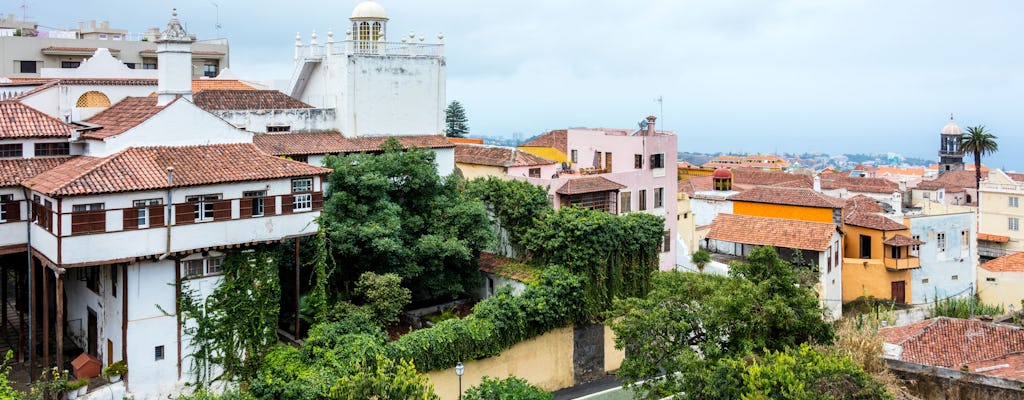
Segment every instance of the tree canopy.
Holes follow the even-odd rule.
[[[395,273],[412,289],[414,298],[456,296],[476,287],[481,279],[474,263],[479,251],[492,243],[494,237],[483,202],[465,196],[460,189],[458,176],[438,177],[433,152],[422,149],[403,150],[392,139],[381,154],[350,154],[327,158],[326,164],[335,171],[330,174],[328,196],[320,221],[321,226],[326,233],[335,262],[341,267],[338,286],[353,282],[362,272]]]
[[[966,132],[961,138],[960,146],[961,150],[972,154],[975,163],[976,187],[980,189],[981,171],[981,158],[986,155],[994,154],[998,150],[997,137],[989,132],[984,125],[966,127]]]
[[[445,111],[445,119],[446,127],[445,132],[446,136],[460,138],[464,137],[469,133],[468,118],[465,110],[459,101],[453,100],[448,106]]]

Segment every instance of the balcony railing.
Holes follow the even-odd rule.
[[[897,259],[891,258],[884,258],[883,263],[887,269],[896,271],[913,269],[920,268],[920,259],[917,257],[910,257],[906,258],[901,258]]]
[[[439,57],[443,56],[443,44],[437,44],[402,42],[380,42],[348,40],[319,45],[305,44],[298,47],[297,57],[307,59],[311,58],[316,59],[329,55],[347,55],[351,54],[389,56],[406,56]]]

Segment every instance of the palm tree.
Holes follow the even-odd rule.
[[[998,150],[998,146],[996,142],[997,137],[986,130],[984,124],[979,126],[967,127],[966,131],[961,138],[960,143],[960,147],[961,151],[973,153],[976,175],[976,189],[980,189],[981,171],[981,157],[984,155],[990,155],[994,153]]]
[[[703,249],[699,249],[691,255],[691,262],[698,267],[699,272],[703,273],[704,267],[712,261],[709,253]]]

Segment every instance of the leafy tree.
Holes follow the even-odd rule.
[[[335,171],[329,177],[330,187],[320,224],[326,234],[334,260],[345,267],[334,274],[334,287],[341,293],[364,272],[395,273],[412,289],[414,297],[455,297],[476,287],[481,279],[474,262],[480,251],[492,243],[494,237],[483,202],[466,197],[461,191],[457,177],[440,178],[437,173],[433,152],[422,149],[403,150],[392,138],[385,145],[382,154],[351,154],[327,158],[327,165]]]
[[[966,133],[961,137],[960,144],[961,151],[970,152],[973,156],[976,174],[976,187],[980,189],[981,171],[981,156],[993,154],[998,150],[997,137],[987,130],[984,125],[966,127]]]
[[[506,248],[510,250],[513,256],[526,257],[525,244],[528,235],[528,230],[535,225],[535,220],[553,211],[545,188],[523,181],[502,179],[495,177],[473,179],[465,183],[465,191],[468,196],[483,201],[495,220],[498,230],[499,240],[497,244],[500,253],[504,253]]]
[[[446,136],[460,138],[465,137],[469,132],[469,128],[467,124],[468,120],[465,109],[458,100],[453,100],[448,106],[445,111],[445,118],[446,128],[445,132]]]
[[[356,293],[365,298],[366,304],[376,323],[383,327],[389,326],[398,322],[399,316],[404,308],[411,300],[411,292],[401,286],[401,277],[391,273],[380,275],[370,272],[364,272],[356,283]]]
[[[696,265],[699,271],[702,272],[704,271],[704,267],[712,261],[710,254],[706,251],[702,249],[699,249],[691,255],[691,262]]]
[[[530,384],[526,380],[514,376],[510,376],[504,379],[491,378],[484,376],[480,384],[467,390],[463,398],[466,400],[549,400],[553,399],[553,395],[537,387]]]
[[[329,399],[398,399],[421,400],[435,400],[439,399],[425,376],[419,375],[411,362],[403,360],[396,362],[379,354],[372,364],[362,361],[356,361],[356,373],[339,378],[330,389]]]
[[[637,388],[644,398],[659,398],[681,392],[698,393],[721,386],[723,382],[709,382],[705,379],[715,367],[718,360],[730,357],[741,357],[761,351],[779,350],[809,342],[830,343],[833,336],[832,327],[823,320],[824,314],[813,291],[807,287],[798,285],[799,273],[779,258],[771,247],[759,247],[752,252],[745,263],[733,264],[729,277],[678,272],[664,272],[653,274],[650,292],[643,298],[617,299],[607,321],[616,335],[616,347],[626,349],[627,356],[618,373],[629,384],[646,381]],[[663,378],[651,379],[666,373]]]

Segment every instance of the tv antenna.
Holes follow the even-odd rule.
[[[660,95],[654,99],[655,102],[659,104],[659,118],[662,129],[667,129],[663,119],[663,97],[664,96]]]
[[[219,5],[216,3],[211,2],[211,3],[215,8],[215,28],[217,32],[217,38],[222,38],[221,31],[222,26],[219,20]]]

